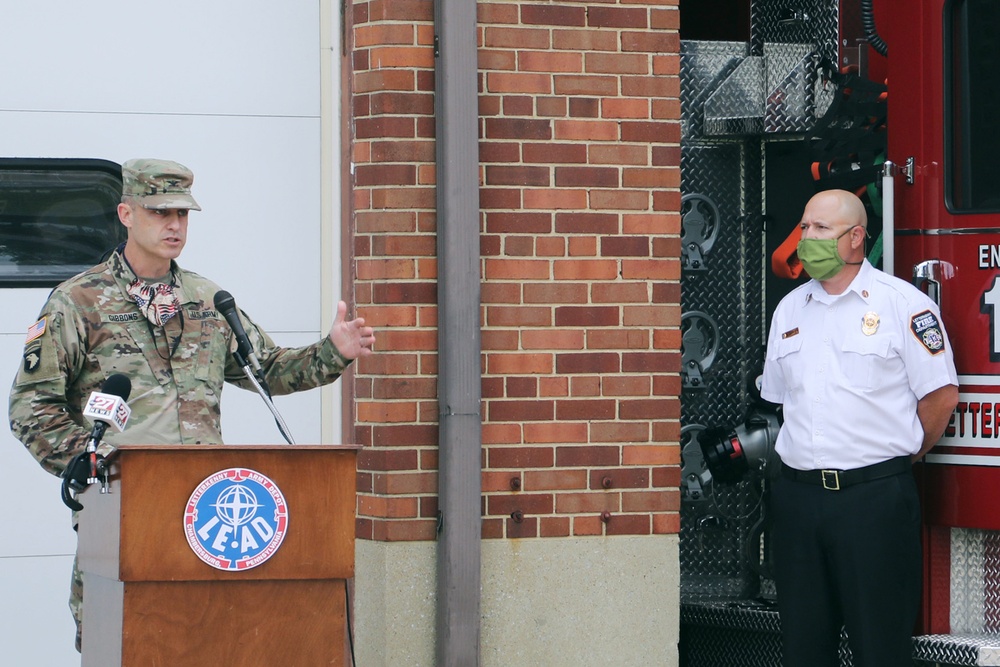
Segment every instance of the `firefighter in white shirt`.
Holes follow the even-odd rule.
[[[818,193],[805,205],[797,256],[812,279],[788,294],[777,307],[771,322],[761,397],[783,405],[784,420],[775,448],[782,461],[782,473],[774,483],[771,496],[773,550],[785,667],[837,667],[840,629],[846,627],[855,667],[912,666],[912,633],[919,607],[921,584],[920,507],[910,465],[939,441],[959,398],[952,349],[935,304],[912,285],[876,269],[864,258],[867,218],[863,203],[850,192],[834,190]]]

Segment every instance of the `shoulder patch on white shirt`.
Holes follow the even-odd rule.
[[[935,355],[944,351],[944,338],[940,324],[934,313],[929,310],[925,310],[912,316],[910,324],[911,332],[930,354]]]

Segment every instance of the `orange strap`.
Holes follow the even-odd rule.
[[[796,279],[801,275],[803,268],[797,256],[797,246],[801,238],[801,229],[797,224],[784,241],[773,253],[771,259],[772,272],[778,277],[790,279]]]

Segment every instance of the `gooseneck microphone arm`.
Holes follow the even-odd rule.
[[[243,369],[244,373],[248,379],[260,395],[269,409],[275,419],[276,423],[281,434],[288,444],[294,445],[295,443],[286,424],[274,404],[269,392],[264,387],[250,368],[249,364],[244,364]]]
[[[279,430],[281,434],[288,444],[295,444],[288,428],[275,406],[271,397],[271,393],[264,378],[262,370],[238,314],[235,301],[231,294],[224,290],[219,290],[214,297],[214,304],[217,310],[226,320],[232,330],[238,346],[233,352],[234,357],[248,379],[265,403],[274,417]]]

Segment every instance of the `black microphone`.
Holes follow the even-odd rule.
[[[119,431],[123,430],[130,412],[125,404],[131,392],[131,380],[123,374],[113,374],[107,378],[101,387],[100,393],[93,393],[84,408],[83,414],[93,420],[94,424],[91,434],[91,440],[95,447],[103,437],[109,425],[114,424]]]
[[[123,431],[131,411],[126,402],[131,392],[131,382],[127,376],[120,374],[113,374],[104,381],[100,392],[93,392],[84,407],[83,414],[95,422],[85,449],[74,457],[63,472],[62,495],[63,502],[73,510],[79,511],[84,508],[73,496],[72,491],[82,491],[87,485],[98,481],[100,463],[97,448],[109,425],[113,425],[119,431]]]
[[[234,334],[237,342],[236,359],[244,366],[249,362],[259,374],[261,368],[238,314],[234,298],[227,291],[221,290],[214,295],[214,304],[217,310],[225,318]]]
[[[113,425],[119,432],[123,431],[130,414],[130,409],[126,402],[131,390],[131,381],[127,376],[120,374],[113,374],[106,379],[101,388],[101,392],[93,392],[84,407],[83,415],[93,420],[94,424],[86,449],[90,460],[90,475],[87,481],[94,484],[97,480],[97,448],[109,425]]]

